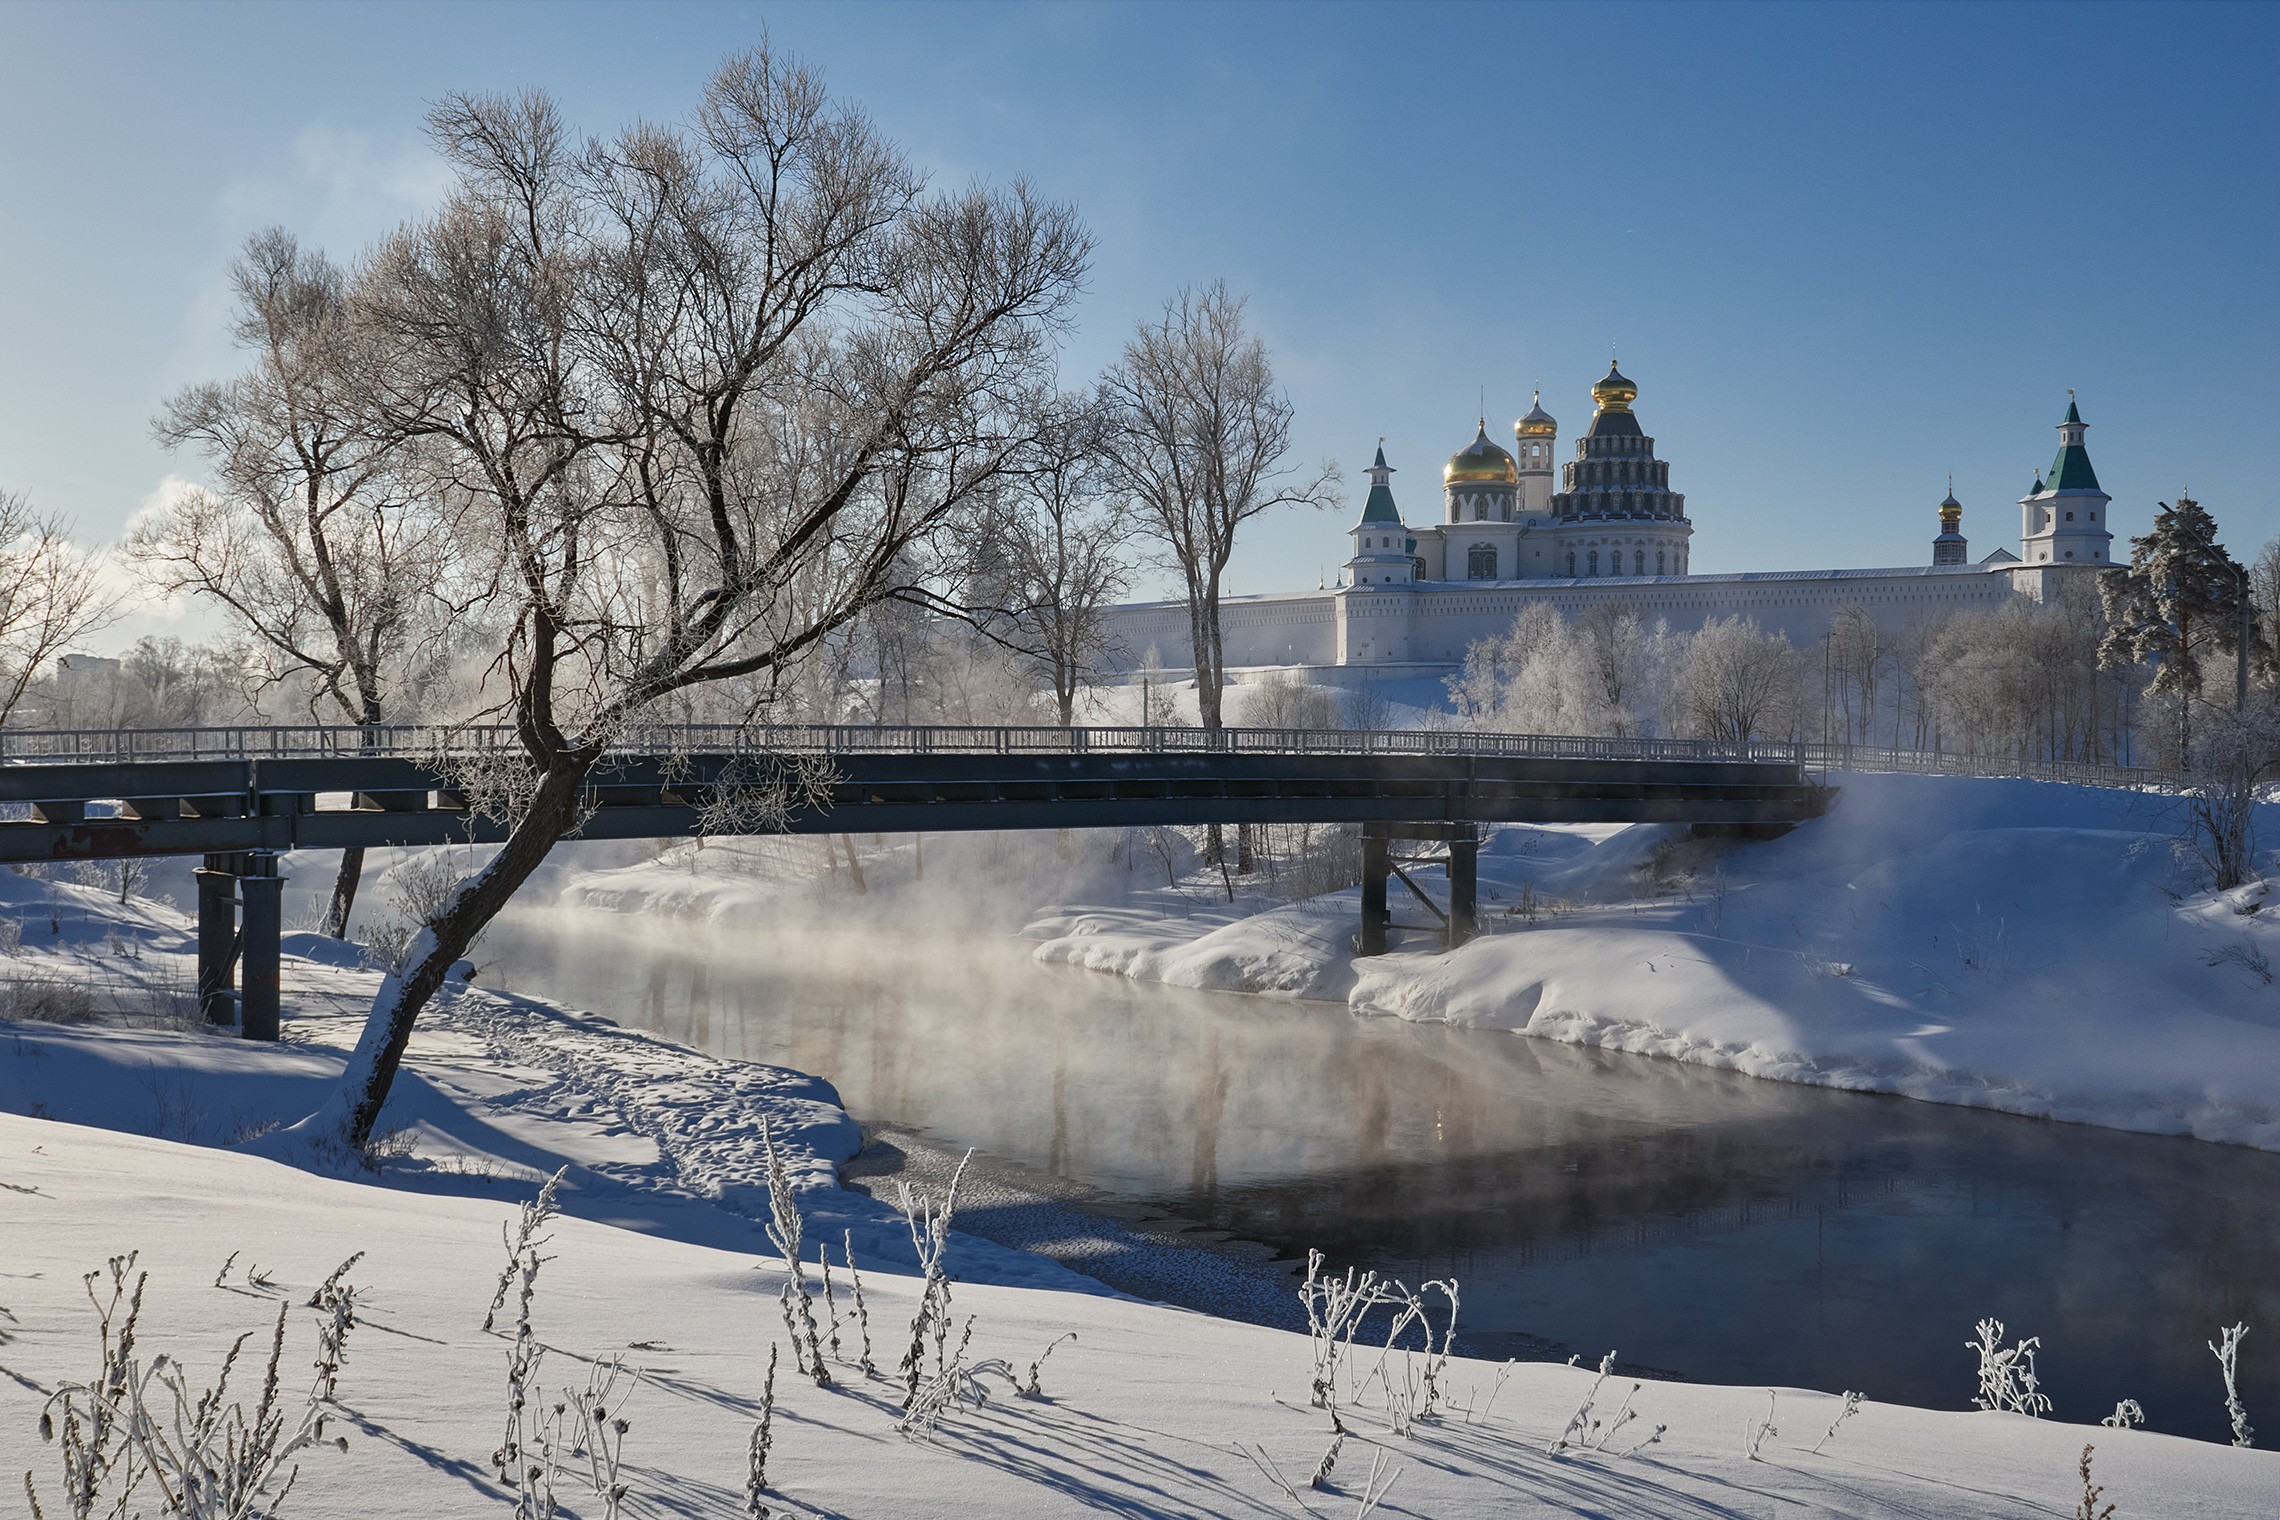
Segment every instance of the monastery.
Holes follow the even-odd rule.
[[[2084,443],[2086,426],[2070,401],[2052,468],[2022,500],[2021,544],[1971,561],[1955,495],[1941,502],[1928,565],[1699,575],[1687,572],[1694,523],[1632,407],[1639,389],[1613,366],[1591,390],[1596,410],[1554,477],[1558,423],[1538,402],[1514,424],[1515,449],[1508,451],[1480,430],[1443,468],[1437,521],[1410,523],[1396,502],[1382,445],[1368,470],[1369,488],[1338,584],[1317,590],[1225,598],[1221,625],[1228,667],[1311,666],[1333,681],[1453,673],[1472,642],[1504,632],[1527,603],[1548,600],[1571,619],[1596,604],[1619,600],[1678,631],[1693,631],[1710,618],[1743,615],[1800,646],[1819,640],[1841,608],[1859,605],[1890,631],[1948,611],[1993,608],[2018,593],[2042,600],[2114,562],[2106,506]],[[1184,600],[1118,607],[1111,627],[1127,668],[1153,663],[1174,671],[1192,665]]]

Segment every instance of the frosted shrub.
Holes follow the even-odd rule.
[[[2114,1429],[2125,1430],[2144,1425],[2145,1417],[2141,1406],[2134,1399],[2123,1399],[2118,1402],[2113,1413],[2100,1421],[2101,1425]]]
[[[1298,1292],[1308,1317],[1313,1366],[1311,1385],[1311,1404],[1330,1413],[1333,1429],[1342,1433],[1344,1428],[1337,1412],[1339,1374],[1350,1363],[1353,1341],[1370,1309],[1393,1302],[1389,1285],[1372,1272],[1349,1269],[1343,1278],[1323,1276],[1321,1268],[1325,1258],[1319,1250],[1309,1250],[1306,1276]]]
[[[1416,1422],[1434,1420],[1445,1397],[1444,1383],[1459,1307],[1459,1294],[1455,1281],[1431,1280],[1413,1292],[1397,1280],[1386,1284],[1386,1301],[1398,1308],[1373,1375],[1383,1386],[1389,1423],[1396,1434],[1411,1435]],[[1446,1315],[1439,1349],[1435,1350],[1427,1294],[1437,1293],[1445,1300]],[[1402,1348],[1398,1382],[1390,1361],[1395,1349],[1413,1326],[1421,1331],[1423,1357],[1408,1348]]]
[[[899,1427],[905,1435],[930,1436],[938,1430],[943,1417],[961,1404],[971,1404],[977,1409],[987,1402],[987,1389],[982,1379],[986,1374],[1001,1377],[1010,1385],[1017,1385],[1011,1365],[996,1357],[972,1364],[965,1361],[976,1316],[968,1316],[955,1349],[945,1352],[943,1335],[938,1331],[936,1338],[936,1364],[933,1373],[921,1380],[907,1401]]]
[[[801,1251],[804,1222],[781,1152],[774,1139],[771,1122],[764,1114],[760,1121],[771,1213],[765,1232],[784,1259],[790,1274],[781,1297],[781,1306],[794,1344],[796,1365],[820,1386],[828,1386],[831,1380],[814,1311],[814,1294],[806,1279]],[[799,1307],[796,1320],[792,1309],[795,1296]]]
[[[772,1444],[772,1421],[775,1401],[774,1388],[778,1359],[778,1348],[772,1341],[768,1368],[761,1401],[761,1412],[749,1438],[745,1512],[750,1520],[771,1520],[772,1511],[763,1498],[768,1489],[766,1470],[767,1457]]]
[[[551,1239],[538,1233],[557,1213],[556,1192],[567,1170],[567,1164],[550,1177],[533,1200],[523,1205],[517,1225],[512,1235],[502,1223],[502,1241],[509,1254],[482,1326],[485,1333],[493,1330],[497,1313],[504,1305],[508,1293],[519,1277],[522,1283],[522,1320],[527,1323],[529,1303],[539,1267],[549,1258],[538,1256],[538,1248]]]
[[[2078,1463],[2078,1472],[2083,1488],[2083,1495],[2074,1514],[2074,1520],[2113,1520],[2117,1506],[2108,1502],[2101,1509],[2099,1503],[2104,1491],[2103,1486],[2093,1483],[2091,1463],[2094,1446],[2085,1444]]]
[[[2052,1407],[2049,1397],[2039,1394],[2039,1381],[2034,1370],[2040,1337],[2027,1338],[2006,1349],[2001,1343],[2007,1329],[2000,1320],[1986,1319],[1976,1325],[1976,1340],[1965,1344],[1979,1355],[1979,1391],[1973,1402],[1978,1409],[2014,1412],[2038,1418]]]
[[[942,1255],[951,1243],[951,1221],[958,1213],[958,1184],[967,1172],[967,1162],[974,1159],[974,1151],[966,1151],[951,1175],[951,1187],[938,1204],[910,1192],[910,1183],[898,1183],[905,1224],[910,1227],[910,1245],[919,1257],[919,1312],[910,1319],[910,1348],[903,1352],[903,1413],[910,1413],[926,1380],[926,1341],[935,1341],[935,1375],[939,1380],[949,1371],[944,1345],[951,1330],[951,1279],[942,1270]]]
[[[278,1513],[299,1472],[289,1459],[320,1444],[346,1450],[345,1438],[323,1439],[346,1333],[336,1323],[321,1330],[316,1382],[295,1413],[279,1386],[289,1307],[281,1303],[260,1393],[250,1411],[240,1399],[224,1403],[238,1359],[255,1331],[240,1335],[227,1353],[214,1385],[194,1392],[186,1368],[164,1352],[144,1364],[136,1355],[136,1330],[148,1273],[135,1273],[136,1253],[128,1253],[83,1279],[98,1316],[102,1367],[93,1383],[61,1383],[40,1413],[41,1437],[60,1444],[64,1469],[63,1500],[72,1520],[130,1514],[134,1491],[147,1479],[158,1491],[162,1514],[186,1520],[246,1520]],[[24,1485],[36,1520],[46,1520],[34,1478],[27,1472]],[[354,1298],[336,1275],[328,1284],[337,1297]],[[108,1275],[107,1297],[97,1286]]]
[[[1761,1461],[1760,1453],[1765,1440],[1780,1433],[1774,1423],[1776,1413],[1777,1395],[1775,1390],[1767,1389],[1769,1400],[1767,1414],[1763,1420],[1753,1421],[1745,1426],[1744,1447],[1746,1460]]]
[[[1846,1390],[1842,1394],[1843,1406],[1812,1449],[1813,1454],[1818,1454],[1827,1441],[1835,1436],[1843,1424],[1858,1412],[1864,1397],[1862,1393]]]
[[[2248,1423],[2245,1409],[2238,1397],[2236,1379],[2238,1349],[2249,1329],[2244,1322],[2221,1330],[2221,1342],[2209,1343],[2209,1349],[2219,1360],[2226,1392],[2226,1409],[2232,1428],[2234,1446],[2244,1448],[2253,1446],[2253,1429]]]

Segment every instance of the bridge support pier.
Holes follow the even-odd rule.
[[[197,890],[198,949],[197,994],[202,1017],[208,1024],[228,1026],[238,1023],[234,970],[237,955],[236,886],[242,857],[230,854],[207,854],[202,867],[193,872]]]
[[[1395,822],[1366,822],[1362,828],[1363,857],[1361,926],[1354,945],[1357,956],[1383,955],[1389,947],[1390,931],[1396,928],[1422,929],[1440,934],[1446,947],[1452,950],[1477,934],[1477,872],[1479,825],[1468,822]],[[1446,842],[1449,852],[1447,867],[1450,902],[1446,912],[1426,898],[1420,904],[1442,920],[1439,926],[1395,923],[1389,899],[1389,879],[1398,873],[1410,891],[1424,897],[1393,860],[1392,847],[1396,841]]]
[[[210,1025],[237,1025],[243,1039],[273,1041],[279,1039],[282,889],[286,879],[277,873],[277,855],[270,851],[209,854],[195,874],[198,897],[198,998],[202,1015]]]
[[[246,873],[238,879],[242,916],[240,933],[242,980],[240,1032],[243,1039],[274,1042],[280,1034],[280,980],[282,888],[286,879],[277,873],[276,853],[264,851],[246,855]]]
[[[1361,924],[1355,947],[1357,955],[1366,957],[1386,954],[1391,917],[1388,906],[1388,880],[1390,860],[1389,838],[1373,832],[1373,826],[1364,825]]]

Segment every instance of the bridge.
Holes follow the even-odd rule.
[[[1383,953],[1391,928],[1430,927],[1453,946],[1473,934],[1480,826],[1498,822],[1673,822],[1731,834],[1775,833],[1824,810],[1829,793],[1813,777],[1836,758],[1827,746],[1409,731],[676,725],[630,729],[592,775],[582,839],[682,837],[698,832],[903,833],[1299,822],[1360,824],[1364,850],[1361,954]],[[510,826],[469,806],[470,776],[521,760],[511,729],[264,727],[82,732],[0,731],[0,811],[0,863],[199,854],[200,1004],[217,1023],[236,1019],[247,1038],[276,1038],[282,882],[276,860],[287,850],[501,842]],[[1404,839],[1446,843],[1450,902],[1442,909],[1403,872],[1393,850]],[[805,762],[813,799],[785,813],[753,810],[740,822],[735,796],[769,784],[789,761]],[[1428,927],[1393,923],[1388,880],[1401,879],[1441,922]],[[243,962],[243,990],[230,989],[234,962]]]

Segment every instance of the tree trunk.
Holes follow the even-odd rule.
[[[343,849],[339,871],[335,884],[327,922],[327,934],[335,939],[346,940],[351,911],[358,892],[365,852],[361,846]]]
[[[842,834],[840,838],[845,850],[854,888],[858,895],[867,895],[867,885],[850,835]]]
[[[1237,862],[1236,869],[1239,874],[1250,875],[1254,869],[1254,838],[1252,825],[1240,822],[1237,829]]]
[[[385,1104],[418,1015],[480,931],[500,912],[576,819],[578,798],[591,765],[581,762],[562,762],[546,775],[506,844],[482,870],[460,886],[438,916],[416,936],[401,970],[384,979],[334,1098],[315,1114],[291,1128],[304,1140],[340,1139],[359,1150],[368,1142],[374,1123]]]

